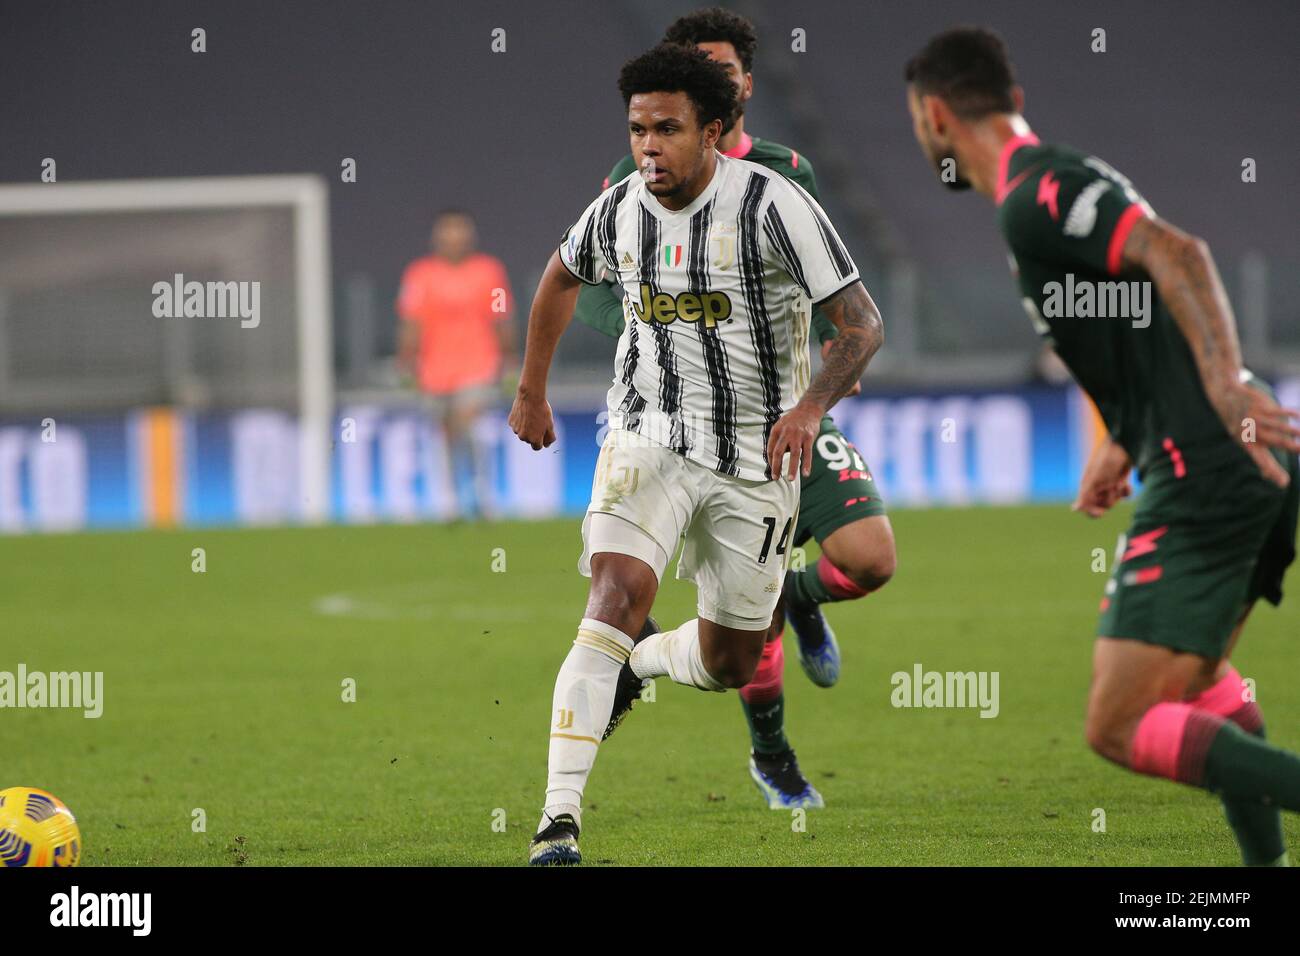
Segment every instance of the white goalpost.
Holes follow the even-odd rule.
[[[297,459],[301,520],[318,523],[330,517],[330,451],[334,401],[331,284],[327,185],[317,175],[265,175],[261,176],[125,180],[0,186],[0,315],[0,415],[23,416],[44,409],[99,411],[158,404],[204,409],[280,406],[296,411],[300,437]],[[248,278],[265,291],[273,321],[260,335],[241,334],[238,321],[205,317],[194,323],[148,318],[148,280],[169,281],[188,270],[192,279],[216,279],[229,286]]]

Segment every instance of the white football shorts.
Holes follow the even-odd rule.
[[[639,558],[652,567],[659,582],[668,563],[684,540],[675,577],[694,581],[697,587],[697,609],[700,617],[728,627],[753,631],[767,629],[780,596],[797,519],[800,481],[756,481],[727,476],[692,461],[644,437],[622,429],[611,429],[606,435],[595,471],[591,501],[582,525],[584,547],[578,570],[589,578],[591,554],[611,551]]]

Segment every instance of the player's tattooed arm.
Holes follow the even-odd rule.
[[[820,304],[819,308],[837,329],[837,336],[824,351],[822,368],[805,393],[804,400],[818,405],[823,413],[852,391],[861,378],[870,360],[883,345],[884,338],[883,323],[878,309],[861,282],[856,282]]]
[[[1242,382],[1242,361],[1233,313],[1207,243],[1155,217],[1140,217],[1135,223],[1123,247],[1123,265],[1140,268],[1148,274],[1192,350],[1206,395],[1230,435],[1239,442],[1268,479],[1283,487],[1289,482],[1286,473],[1268,451],[1273,446],[1300,452],[1300,430],[1291,421],[1298,413],[1281,408],[1266,395]]]
[[[1123,248],[1123,264],[1141,268],[1149,274],[1191,346],[1204,383],[1209,386],[1219,382],[1236,381],[1242,365],[1234,318],[1219,276],[1206,244],[1163,221],[1152,217],[1139,217],[1135,223]]]
[[[530,310],[523,364],[516,396],[507,420],[512,431],[535,450],[550,446],[556,440],[551,409],[546,399],[546,390],[550,367],[560,338],[571,319],[581,281],[560,261],[559,254],[555,251],[549,261],[537,288]]]
[[[872,357],[883,344],[884,336],[880,314],[861,282],[856,282],[822,302],[820,308],[839,333],[824,352],[822,367],[796,406],[778,420],[770,433],[767,451],[770,473],[776,477],[782,477],[781,464],[787,452],[789,456],[788,470],[784,476],[792,481],[800,471],[805,478],[811,473],[813,444],[819,431],[822,416],[837,401],[849,393],[858,382]]]

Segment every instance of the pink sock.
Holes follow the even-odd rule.
[[[1256,702],[1243,700],[1243,684],[1241,676],[1235,668],[1231,668],[1226,676],[1201,694],[1189,701],[1194,708],[1218,715],[1237,724],[1248,733],[1258,733],[1263,724],[1262,713]]]
[[[774,699],[782,693],[783,685],[784,656],[782,638],[779,636],[765,645],[759,664],[752,680],[739,690],[741,697],[750,704],[764,704]]]
[[[1166,702],[1151,707],[1143,716],[1134,735],[1129,764],[1134,771],[1199,786],[1204,778],[1206,754],[1210,744],[1225,722],[1222,716],[1186,702]]]

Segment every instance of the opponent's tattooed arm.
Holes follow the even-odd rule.
[[[1208,246],[1203,240],[1189,235],[1156,217],[1138,218],[1123,247],[1123,264],[1146,271],[1191,349],[1206,396],[1229,434],[1242,446],[1269,480],[1285,487],[1289,477],[1269,452],[1270,446],[1300,451],[1300,432],[1291,421],[1295,413],[1281,408],[1266,395],[1242,382],[1242,360],[1233,313]]]

